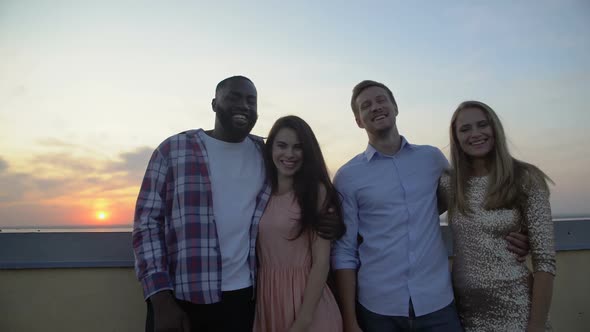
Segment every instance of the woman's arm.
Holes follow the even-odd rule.
[[[290,331],[307,331],[313,320],[313,316],[316,310],[317,305],[323,293],[325,287],[330,265],[330,249],[331,245],[330,241],[322,238],[314,233],[312,241],[312,264],[305,289],[302,304],[297,313],[295,321]]]
[[[297,313],[295,321],[289,332],[300,331],[307,331],[313,320],[313,316],[316,310],[317,305],[323,293],[326,284],[330,266],[330,259],[331,241],[323,238],[315,232],[310,235],[311,246],[312,264],[307,280],[306,286],[304,291],[302,304]],[[327,196],[326,188],[321,184],[318,190],[318,201],[317,208],[321,215],[323,211],[327,209],[326,195]],[[307,236],[306,233],[301,236]]]
[[[526,201],[524,207],[524,220],[528,230],[534,275],[531,312],[530,314],[527,331],[544,331],[550,307],[553,290],[553,282],[555,271],[554,228],[549,200],[549,192],[538,182],[532,181],[530,188],[525,189],[526,197]]]
[[[552,295],[554,275],[546,272],[539,271],[534,273],[533,291],[532,298],[532,306],[528,325],[527,332],[541,332],[545,331],[545,326],[547,319],[552,299]]]

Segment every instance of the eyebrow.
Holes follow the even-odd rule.
[[[276,140],[275,143],[277,143],[288,144],[284,141],[280,140]],[[302,143],[298,141],[293,144],[294,145],[299,145]]]
[[[374,99],[377,101],[387,100],[387,96],[382,94],[380,95],[376,95]],[[367,98],[369,99],[362,100],[360,104],[361,108],[362,107],[368,103],[372,103],[373,99],[371,98]]]

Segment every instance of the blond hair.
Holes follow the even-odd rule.
[[[459,213],[466,214],[471,213],[466,203],[466,194],[467,182],[471,173],[471,159],[462,151],[456,134],[455,125],[460,112],[469,108],[479,109],[485,114],[490,124],[495,139],[495,143],[488,159],[489,174],[487,191],[484,203],[484,208],[490,210],[504,208],[520,208],[526,196],[524,189],[534,183],[541,186],[541,189],[548,190],[547,182],[552,180],[536,166],[518,160],[512,157],[508,148],[503,127],[496,113],[487,104],[477,101],[465,101],[458,106],[451,119],[450,130],[451,170],[449,170],[452,194],[449,198],[449,214]]]

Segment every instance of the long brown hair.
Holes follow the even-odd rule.
[[[295,196],[301,210],[300,225],[299,231],[295,239],[311,230],[327,240],[335,240],[340,238],[345,232],[339,195],[330,180],[325,162],[318,142],[310,126],[302,119],[296,116],[285,116],[276,121],[270,131],[265,146],[265,162],[268,176],[272,185],[272,192],[276,192],[278,186],[277,175],[277,170],[272,159],[272,149],[277,133],[284,128],[289,128],[295,131],[299,140],[303,154],[303,162],[300,169],[294,175],[293,184]],[[321,187],[325,188],[326,194],[322,206],[318,208],[319,193]]]
[[[511,208],[520,207],[525,195],[524,188],[534,183],[540,185],[544,190],[549,191],[547,181],[552,182],[550,178],[537,167],[531,164],[515,159],[509,152],[503,127],[498,117],[491,107],[482,102],[476,101],[465,101],[458,106],[451,119],[450,130],[451,170],[449,169],[452,193],[449,202],[449,214],[459,213],[468,214],[472,212],[467,207],[465,194],[472,167],[471,158],[464,153],[460,146],[456,133],[456,121],[460,112],[469,108],[480,109],[488,119],[494,135],[495,144],[488,159],[490,172],[486,197],[484,204],[484,208],[489,210],[503,208]]]

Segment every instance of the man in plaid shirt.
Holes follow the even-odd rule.
[[[154,152],[149,162],[141,187],[136,206],[133,234],[133,245],[136,261],[136,274],[142,285],[148,308],[146,331],[251,331],[254,317],[253,289],[256,276],[256,263],[255,248],[258,223],[269,198],[270,188],[266,180],[262,156],[263,140],[249,133],[257,121],[257,92],[253,83],[244,76],[233,76],[218,83],[212,105],[216,118],[214,129],[206,131],[200,129],[183,132],[166,139]]]

